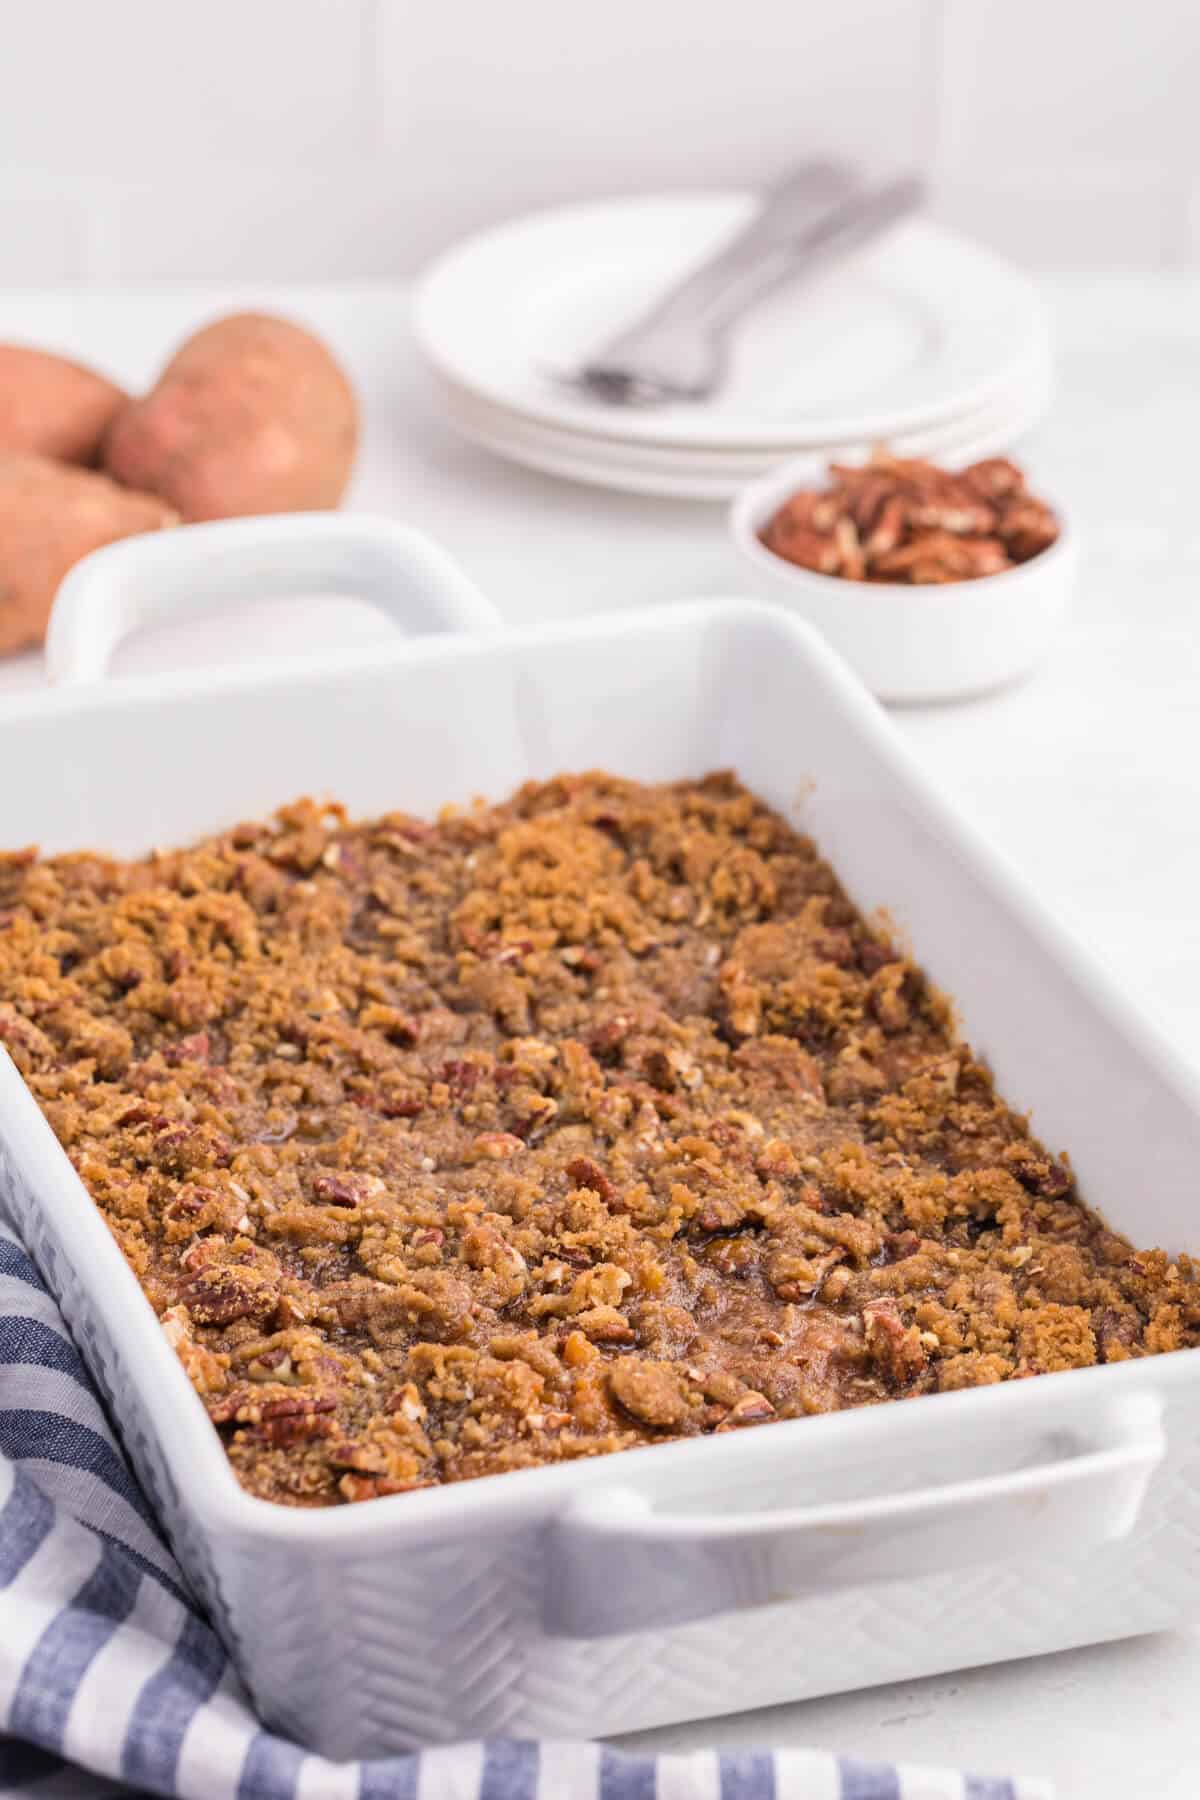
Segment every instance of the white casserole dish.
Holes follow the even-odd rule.
[[[1200,1596],[1200,1351],[799,1421],[320,1512],[291,1511],[246,1496],[147,1303],[14,1067],[0,1056],[0,1192],[59,1297],[185,1568],[211,1610],[267,1720],[332,1756],[384,1753],[413,1743],[487,1734],[602,1735],[1156,1629],[1195,1614]],[[1052,1147],[1070,1147],[1086,1198],[1143,1244],[1199,1245],[1200,1098],[1195,1083],[965,822],[932,793],[879,708],[810,628],[764,605],[716,601],[479,638],[495,615],[428,544],[393,525],[329,516],[189,528],[102,550],[68,578],[55,612],[48,655],[63,690],[13,703],[0,718],[0,843],[135,851],[205,833],[307,791],[337,795],[361,812],[504,794],[524,778],[599,764],[639,778],[681,777],[724,765],[814,832],[862,907],[883,905],[936,979],[956,996],[972,1040]],[[274,670],[103,681],[111,646],[138,621],[169,610],[322,585],[360,592],[428,631],[470,630]]]

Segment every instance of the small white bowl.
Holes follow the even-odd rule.
[[[1047,649],[1067,608],[1075,573],[1075,545],[1061,510],[1050,500],[1060,523],[1060,537],[1048,550],[1012,569],[971,580],[931,585],[856,582],[803,569],[768,551],[759,534],[783,503],[800,489],[824,486],[825,470],[810,457],[789,462],[744,487],[731,505],[730,523],[733,540],[761,596],[790,607],[820,630],[880,699],[895,702],[936,701],[969,696],[995,689],[1027,673]]]

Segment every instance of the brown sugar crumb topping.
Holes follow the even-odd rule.
[[[1068,1163],[1044,1150],[1001,1099],[921,973],[858,914],[813,846],[727,775],[656,788],[592,774],[524,786],[509,802],[425,822],[397,813],[364,824],[307,801],[187,849],[122,864],[94,854],[0,858],[0,1038],[16,1061],[138,1277],[250,1492],[289,1504],[327,1505],[774,1420],[1150,1354],[1200,1342],[1200,1289],[1191,1260],[1135,1250],[1079,1202]]]
[[[857,581],[927,585],[969,580],[1004,571],[1037,556],[1056,542],[1060,528],[1052,509],[1029,492],[1021,469],[1005,458],[988,458],[955,474],[923,460],[895,458],[881,450],[863,467],[830,464],[830,485],[822,490],[800,490],[781,506],[762,531],[761,542],[777,556],[811,571]]]

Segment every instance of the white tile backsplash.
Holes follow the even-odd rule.
[[[1062,267],[1170,266],[1186,255],[1186,197],[1191,171],[1200,167],[1195,95],[1200,84],[1200,12],[1190,0],[1134,0],[1133,4],[1086,5],[1085,0],[943,0],[938,52],[939,127],[934,166],[942,217],[989,237],[998,247],[1034,264]]]
[[[188,9],[167,0],[44,0],[7,13],[0,45],[0,285],[186,278],[277,279],[403,275],[466,229],[551,201],[643,187],[752,183],[809,151],[836,151],[881,167],[917,162],[933,173],[938,215],[1034,265],[1158,267],[1200,260],[1200,10],[1189,0],[1137,0],[1136,6],[1086,6],[1083,0],[842,0],[824,8],[794,0],[516,0],[430,5],[428,0],[213,0]]]
[[[1050,166],[1136,162],[1169,166],[1198,148],[1193,97],[1200,74],[1200,11],[1188,0],[1004,0],[943,0],[941,40],[942,155],[971,167],[1005,170],[1014,163]]]
[[[244,165],[222,157],[178,173],[173,179],[170,206],[164,206],[161,184],[146,175],[135,180],[96,180],[92,185],[98,215],[104,222],[103,239],[95,231],[89,278],[101,282],[191,278],[309,280],[394,276],[412,268],[411,226],[391,172],[369,157],[345,158],[333,165],[309,170]]]
[[[13,167],[7,148],[0,160],[0,286],[80,281],[86,274],[86,210],[75,184],[39,170]],[[0,140],[5,130],[0,118]]]
[[[465,30],[461,7],[424,8],[414,0],[380,0],[377,77],[383,98],[382,133],[399,171],[417,170],[425,204],[413,209],[422,253],[489,219],[572,197],[686,185],[726,186],[761,180],[792,160],[826,150],[879,163],[925,161],[932,141],[932,89],[927,30],[934,0],[843,0],[822,11],[790,0],[752,0],[748,7],[715,0],[606,0],[606,4],[563,4],[563,0],[519,0],[475,8]]]
[[[185,6],[177,0],[33,0],[33,4],[6,7],[0,51],[0,167],[48,169],[86,178],[90,172],[156,180],[169,206],[172,178],[178,170],[200,170],[213,155],[262,162],[283,172],[299,160],[309,165],[361,146],[366,134],[360,100],[365,66],[364,23],[369,16],[359,0],[208,0]]]
[[[1174,264],[1180,253],[1181,193],[1157,164],[1079,159],[1048,167],[1033,161],[1015,161],[1003,169],[968,164],[958,173],[939,171],[933,184],[933,214],[940,222],[983,240],[1026,265],[1058,269],[1158,268]],[[1053,203],[1047,200],[1047,186],[1052,187]]]

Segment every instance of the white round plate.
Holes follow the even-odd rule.
[[[690,457],[661,455],[649,448],[628,448],[621,455],[583,440],[567,440],[484,407],[471,396],[445,390],[446,419],[468,440],[502,457],[544,473],[591,485],[635,494],[708,501],[728,500],[749,481],[762,476],[780,462],[778,453],[724,463],[714,458],[698,468]],[[959,465],[1011,449],[1045,414],[1048,394],[1044,383],[1000,407],[980,408],[950,429],[889,440],[896,454],[932,457]],[[829,460],[864,452],[867,446],[830,446],[805,452],[812,481],[822,480]]]
[[[704,194],[615,200],[532,215],[470,239],[440,259],[419,284],[414,315],[418,343],[440,374],[498,406],[567,432],[673,446],[749,447],[781,451],[832,441],[886,437],[969,410],[1007,387],[1015,367],[1045,339],[1044,315],[1031,281],[1004,260],[921,219],[907,221],[851,260],[792,283],[753,312],[734,335],[730,372],[718,395],[704,404],[619,410],[575,394],[554,379],[644,309],[652,299],[731,234],[755,203],[747,194]]]
[[[768,447],[746,449],[662,446],[575,434],[530,420],[479,397],[470,390],[444,378],[438,382],[443,407],[454,423],[470,436],[476,427],[493,443],[502,440],[532,446],[601,467],[654,471],[682,476],[725,476],[742,481],[780,463],[781,451]],[[903,432],[885,440],[895,454],[936,457],[960,441],[1004,428],[1008,418],[1024,418],[1045,409],[1049,397],[1050,369],[1048,358],[1042,353],[1029,359],[1005,391],[979,406],[918,430]],[[865,447],[862,439],[792,446],[796,452],[834,459]]]

